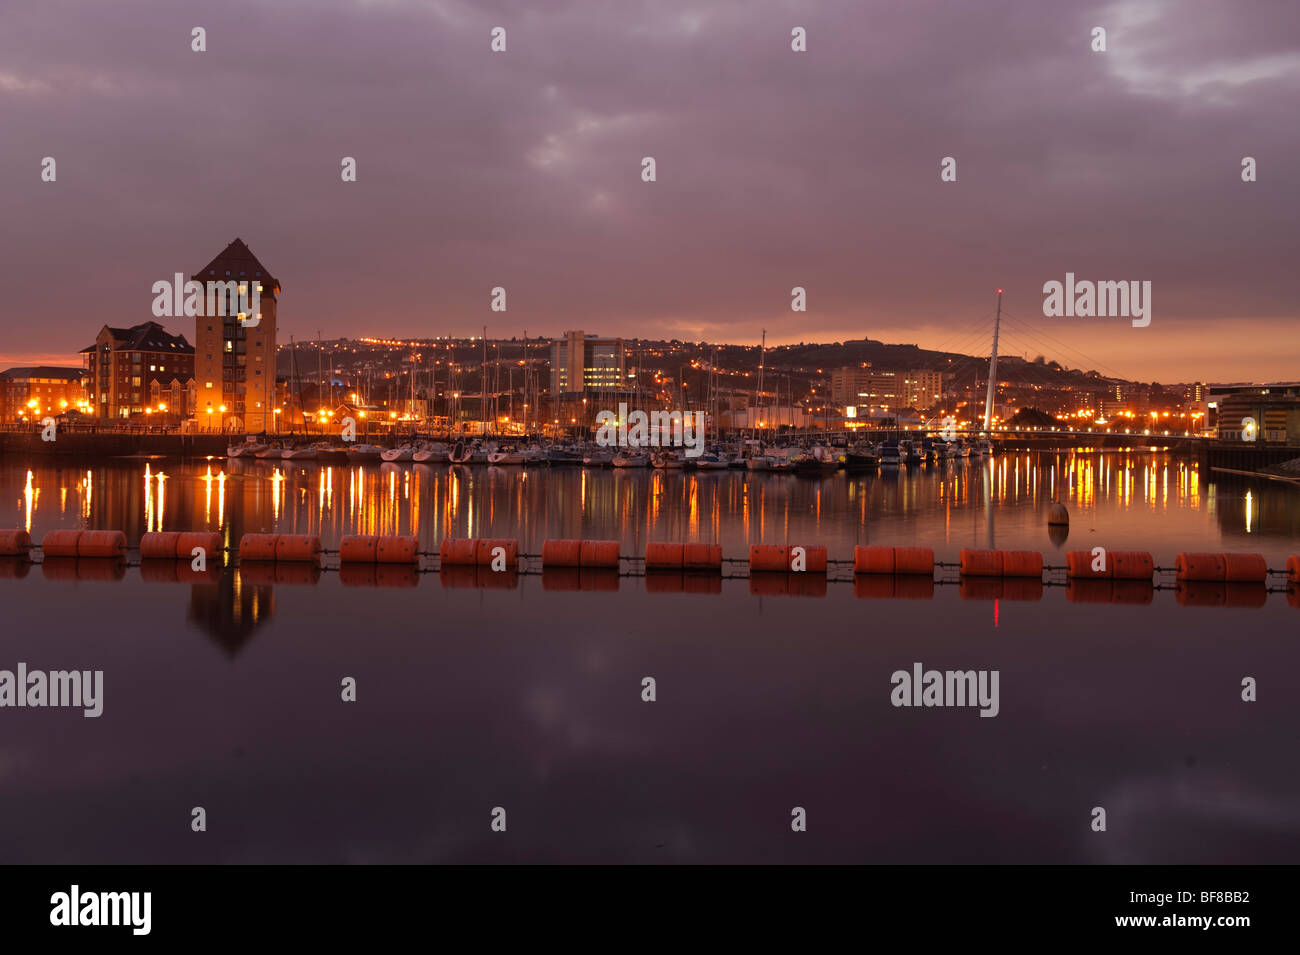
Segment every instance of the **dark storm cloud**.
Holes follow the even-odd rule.
[[[89,343],[99,325],[148,319],[151,282],[200,267],[238,234],[282,281],[281,334],[473,334],[556,334],[570,327],[615,334],[756,341],[763,326],[773,341],[871,337],[988,349],[976,332],[998,285],[1007,287],[1007,308],[1035,331],[1009,330],[1008,346],[1146,378],[1300,377],[1295,278],[1300,45],[1294,5],[1264,2],[1178,3],[608,3],[50,3],[0,5],[0,203],[6,356],[65,354]],[[1082,278],[1152,280],[1155,320],[1143,331],[1118,321],[1043,319],[1041,285],[1070,271]],[[809,314],[791,315],[791,286],[809,288]],[[506,316],[487,310],[494,285],[510,292]],[[1260,182],[1240,182],[1242,156],[1259,159]],[[489,29],[507,27],[508,53],[489,52]],[[809,53],[790,52],[790,28],[807,27]],[[941,157],[958,158],[958,182],[939,182]],[[1091,27],[1107,27],[1109,52],[1090,52]],[[357,157],[359,182],[340,182],[341,157]],[[39,160],[57,158],[58,183],[39,182]],[[190,52],[191,27],[206,27],[209,53]],[[641,157],[657,158],[658,182],[640,182]]]

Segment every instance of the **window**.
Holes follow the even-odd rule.
[[[207,381],[206,384],[206,388],[209,389],[213,388],[213,382],[211,381]]]
[[[149,369],[151,372],[156,370],[156,368],[154,364],[149,365]]]
[[[138,388],[141,384],[141,376],[135,376],[132,380],[133,386]]]
[[[225,342],[225,352],[229,353],[233,352],[233,341],[228,338]]]

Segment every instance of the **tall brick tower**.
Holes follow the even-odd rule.
[[[199,429],[257,432],[277,430],[275,408],[277,303],[280,285],[241,239],[236,238],[212,261],[190,277],[199,283],[222,282],[255,283],[260,286],[261,321],[250,325],[251,316],[242,323],[237,315],[196,316],[194,370],[196,400],[194,413]]]

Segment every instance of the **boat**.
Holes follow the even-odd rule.
[[[316,460],[323,464],[346,464],[348,460],[345,448],[325,442],[317,442],[312,447],[316,453]]]
[[[981,457],[989,457],[992,453],[992,445],[988,438],[979,438],[975,443],[974,451]]]
[[[532,445],[522,450],[523,463],[527,465],[541,465],[547,463],[547,454],[546,450],[536,445]]]
[[[899,451],[904,463],[909,466],[921,464],[923,459],[922,454],[914,442],[908,438],[899,442]]]
[[[615,454],[610,448],[604,447],[597,447],[589,450],[583,457],[583,465],[590,467],[603,467],[612,465]]]
[[[708,450],[693,459],[695,467],[700,470],[721,470],[729,468],[730,464],[729,458],[718,450]]]
[[[345,450],[348,462],[354,464],[379,462],[381,458],[382,450],[375,445],[362,443],[350,446]]]
[[[405,445],[383,450],[380,455],[382,461],[392,463],[400,463],[411,462],[414,458],[415,448],[409,445]]]
[[[469,464],[473,456],[473,447],[464,441],[457,441],[449,453],[448,458],[449,462],[453,464]]]
[[[312,446],[301,446],[299,447],[287,447],[282,449],[281,454],[282,460],[289,461],[305,461],[309,460],[313,461],[317,459],[318,455],[317,449]]]
[[[649,455],[643,451],[625,450],[614,455],[611,462],[614,468],[642,468],[649,466]]]
[[[570,446],[553,446],[545,451],[546,462],[552,466],[579,465],[584,463],[584,456],[577,448]]]
[[[449,454],[447,446],[441,443],[424,443],[412,453],[412,462],[417,463],[429,464],[436,463],[444,463],[448,461]]]
[[[675,450],[665,449],[650,453],[650,463],[653,468],[658,469],[681,470],[684,466],[683,456]]]
[[[267,444],[260,447],[254,452],[254,457],[260,459],[282,459],[283,453],[283,448],[278,445]]]
[[[879,462],[881,467],[888,468],[898,468],[901,463],[900,449],[897,441],[890,440],[882,443],[879,448]]]
[[[846,470],[856,472],[870,471],[878,468],[880,461],[876,449],[871,445],[864,442],[849,447],[845,455],[845,464]]]
[[[235,445],[229,445],[227,449],[227,457],[232,458],[252,458],[257,456],[258,452],[265,450],[269,446],[253,441],[247,441],[243,443]]]
[[[487,453],[487,463],[495,466],[516,465],[523,465],[525,462],[525,457],[523,451],[513,450],[499,450]]]
[[[806,475],[831,473],[836,470],[840,464],[839,456],[829,448],[819,445],[814,445],[794,462],[794,469],[796,473]]]

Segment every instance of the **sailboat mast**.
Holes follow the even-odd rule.
[[[997,307],[992,345],[984,420],[984,429],[987,433],[991,427],[997,364],[1001,306],[1003,291],[1000,287],[997,291]]]

